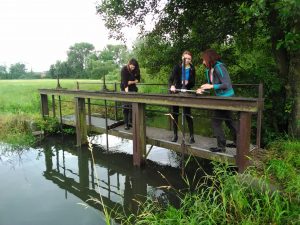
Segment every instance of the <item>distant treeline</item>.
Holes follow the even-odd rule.
[[[28,79],[51,78],[57,78],[58,76],[61,78],[101,79],[105,75],[109,75],[108,78],[113,80],[117,79],[120,72],[120,67],[125,64],[132,55],[125,45],[108,45],[101,51],[96,51],[93,45],[89,43],[81,42],[83,43],[76,43],[72,46],[71,46],[67,52],[67,61],[56,61],[56,63],[51,65],[48,71],[40,72],[28,71],[25,64],[21,63],[12,64],[9,68],[4,65],[0,65],[0,79]]]
[[[10,65],[9,69],[8,67],[4,65],[0,65],[0,79],[37,79],[43,77],[43,73],[39,72],[39,73],[31,71],[28,72],[26,68],[26,65],[22,63],[17,63]]]

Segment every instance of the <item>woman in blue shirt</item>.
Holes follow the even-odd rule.
[[[185,89],[189,90],[193,88],[195,84],[195,69],[192,63],[191,64],[192,58],[192,54],[188,51],[184,51],[182,55],[182,63],[179,63],[181,64],[175,66],[169,78],[169,85],[171,93],[177,93],[176,89]],[[191,108],[189,107],[183,107],[184,114],[187,121],[190,134],[189,144],[190,143],[195,143],[194,137],[193,124],[193,119],[191,115]],[[173,122],[173,129],[174,133],[173,137],[171,141],[173,142],[177,142],[178,138],[178,126],[177,128],[178,123],[179,107],[177,106],[173,106],[172,109],[172,115],[174,119]]]
[[[206,68],[205,72],[207,83],[202,85],[197,91],[198,94],[203,94],[204,90],[213,89],[216,95],[222,97],[230,97],[234,96],[234,92],[229,74],[224,64],[220,61],[221,57],[216,51],[212,49],[208,49],[202,53],[203,64]],[[214,135],[217,139],[217,147],[210,148],[211,151],[216,152],[225,152],[226,147],[236,147],[237,124],[232,120],[232,111],[222,110],[213,110],[212,125]],[[233,136],[233,144],[226,145],[226,140],[224,132],[222,126],[223,120],[230,130]]]

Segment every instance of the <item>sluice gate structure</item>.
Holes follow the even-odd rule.
[[[260,93],[258,98],[226,97],[226,98],[211,96],[207,96],[184,94],[179,95],[165,94],[128,93],[104,91],[73,90],[57,88],[58,89],[39,89],[41,101],[41,113],[43,117],[47,117],[51,116],[59,118],[60,123],[76,127],[77,146],[87,144],[87,138],[88,132],[104,133],[133,140],[133,164],[140,167],[145,161],[152,147],[147,150],[147,145],[163,147],[186,155],[191,155],[212,160],[225,161],[238,167],[239,172],[244,171],[249,164],[249,159],[250,151],[260,147],[260,130],[263,106],[263,99]],[[146,126],[146,106],[150,105],[164,107],[176,106],[183,107],[190,107],[194,109],[217,110],[227,110],[236,112],[238,123],[237,147],[228,149],[223,153],[220,152],[216,153],[209,151],[209,148],[215,146],[216,142],[214,138],[204,137],[199,135],[195,135],[196,143],[192,144],[182,141],[183,136],[175,143],[170,141],[171,131],[167,129]],[[115,119],[108,118],[107,102],[113,103],[115,108],[123,102],[132,103],[132,130],[124,130],[124,126],[118,120],[116,115]],[[104,116],[100,117],[93,114],[91,100],[99,100],[104,101],[105,109]],[[74,106],[74,111],[68,115],[62,115],[63,108],[61,102],[61,97],[68,97],[72,99],[69,103]],[[251,144],[251,121],[253,115],[257,115],[257,121],[256,144]]]

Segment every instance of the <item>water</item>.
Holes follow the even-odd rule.
[[[95,166],[92,162],[91,152],[85,147],[80,149],[75,146],[76,141],[74,137],[63,137],[59,136],[46,138],[41,145],[34,148],[14,150],[4,144],[0,144],[0,203],[0,225],[23,225],[72,224],[81,225],[105,224],[102,206],[93,199],[99,200],[99,193],[101,193],[103,201],[113,218],[118,211],[124,211],[128,214],[136,212],[139,206],[137,202],[143,202],[148,197],[159,200],[163,204],[167,202],[179,208],[178,190],[186,190],[187,186],[181,178],[180,159],[174,152],[161,148],[153,147],[148,157],[147,164],[143,170],[132,166],[132,142],[125,139],[109,136],[109,152],[106,147],[106,135],[97,135],[92,138]],[[200,160],[201,165],[205,168],[210,168],[209,161]],[[190,169],[192,178],[196,170]],[[202,177],[201,172],[197,176]]]

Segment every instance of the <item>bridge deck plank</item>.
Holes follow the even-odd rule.
[[[192,144],[187,143],[187,154],[191,154],[202,158],[218,160],[222,161],[227,160],[231,164],[235,164],[236,148],[226,148],[226,153],[213,153],[209,151],[209,147],[215,147],[217,144],[215,138],[206,137],[198,135],[195,135],[195,139],[196,143]],[[182,135],[179,135],[178,142],[174,143],[170,141],[172,136],[172,131],[166,129],[151,127],[146,126],[146,130],[147,140],[147,144],[149,144],[173,150],[180,153],[182,151],[181,147],[182,139]],[[92,116],[91,119],[91,124],[90,131],[101,133],[105,133],[105,119],[103,118]],[[109,132],[107,133],[113,135],[124,138],[132,139],[132,129],[128,130],[124,130],[124,125],[122,125],[107,131]],[[74,115],[67,115],[62,118],[63,123],[72,126],[76,126],[75,117]],[[108,119],[108,126],[109,126],[118,121],[113,120]],[[189,135],[190,134],[186,134],[186,139],[188,142]],[[88,115],[86,119],[88,125]],[[249,146],[252,148],[254,146]],[[229,143],[232,141],[228,141]]]

